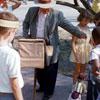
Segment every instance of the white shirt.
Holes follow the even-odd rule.
[[[100,57],[99,59],[100,55],[100,44],[96,46],[91,52],[89,57],[89,61],[91,61],[97,59],[100,61]],[[91,72],[90,75],[90,80],[94,80],[94,76]],[[89,68],[91,71],[91,67],[92,67],[90,64]],[[100,79],[100,77],[96,77],[99,79]],[[95,84],[94,81],[93,84]]]
[[[18,53],[13,49],[7,46],[3,46],[1,47],[0,48],[0,92],[7,93],[12,93],[13,92],[11,87],[10,80],[12,78],[16,78],[17,77],[19,81],[19,85],[21,89],[22,88],[24,84],[23,79],[21,74],[20,61],[20,57]]]
[[[6,11],[12,12],[13,10],[12,11],[12,6],[8,6],[8,10]]]
[[[4,11],[3,10],[0,5],[0,12]]]
[[[100,44],[98,45],[92,50],[90,54],[89,61],[96,59],[100,59],[99,57],[100,53]]]
[[[45,24],[47,14],[45,14],[40,11],[39,10],[38,17],[39,15],[38,19],[37,28],[37,33],[36,37],[39,38],[44,38],[44,34]]]

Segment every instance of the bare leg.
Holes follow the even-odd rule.
[[[79,74],[80,74],[81,68],[81,64],[79,63],[75,63],[75,71],[73,77],[73,85],[74,85],[76,81]]]
[[[85,71],[86,64],[82,64],[81,72],[84,73]]]

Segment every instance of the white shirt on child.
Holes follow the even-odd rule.
[[[16,78],[17,76],[18,79],[20,88],[22,88],[24,84],[23,79],[21,73],[20,61],[20,57],[18,53],[13,49],[7,46],[4,46],[0,47],[0,92],[7,93],[12,93],[13,91],[11,87],[10,80],[12,78]]]
[[[89,57],[89,61],[91,61],[97,59],[100,61],[100,57],[99,59],[100,55],[100,44],[98,44],[91,52]],[[91,72],[90,75],[90,80],[95,80],[93,79],[94,77],[92,73]],[[90,64],[90,69],[91,71],[91,67],[92,67]],[[100,78],[99,76],[98,78]]]
[[[98,45],[92,50],[90,54],[89,61],[96,59],[100,59],[99,57],[100,55],[100,44]]]

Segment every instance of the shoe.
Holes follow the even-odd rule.
[[[44,92],[43,89],[39,88],[35,90],[37,91],[35,92]]]
[[[53,95],[48,95],[46,94],[45,96],[45,93],[42,99],[43,100],[49,100],[52,96]]]

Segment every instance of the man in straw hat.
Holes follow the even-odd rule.
[[[53,95],[56,81],[58,66],[59,57],[58,59],[59,53],[59,47],[58,26],[59,26],[66,30],[72,34],[80,38],[86,38],[86,34],[85,34],[81,32],[75,27],[64,17],[62,12],[55,10],[52,7],[56,6],[56,2],[53,0],[34,0],[34,4],[33,5],[34,7],[29,8],[29,9],[26,15],[25,19],[23,23],[23,36],[26,38],[30,37],[34,39],[37,38],[45,39],[47,45],[52,45],[53,47],[53,55],[50,61],[50,65],[46,65],[44,69],[38,69],[37,72],[37,79],[40,86],[39,90],[38,88],[37,91],[38,92],[44,92],[44,95],[42,100],[47,100]],[[30,35],[29,37],[28,33],[30,29]],[[48,62],[47,59],[46,62]]]

